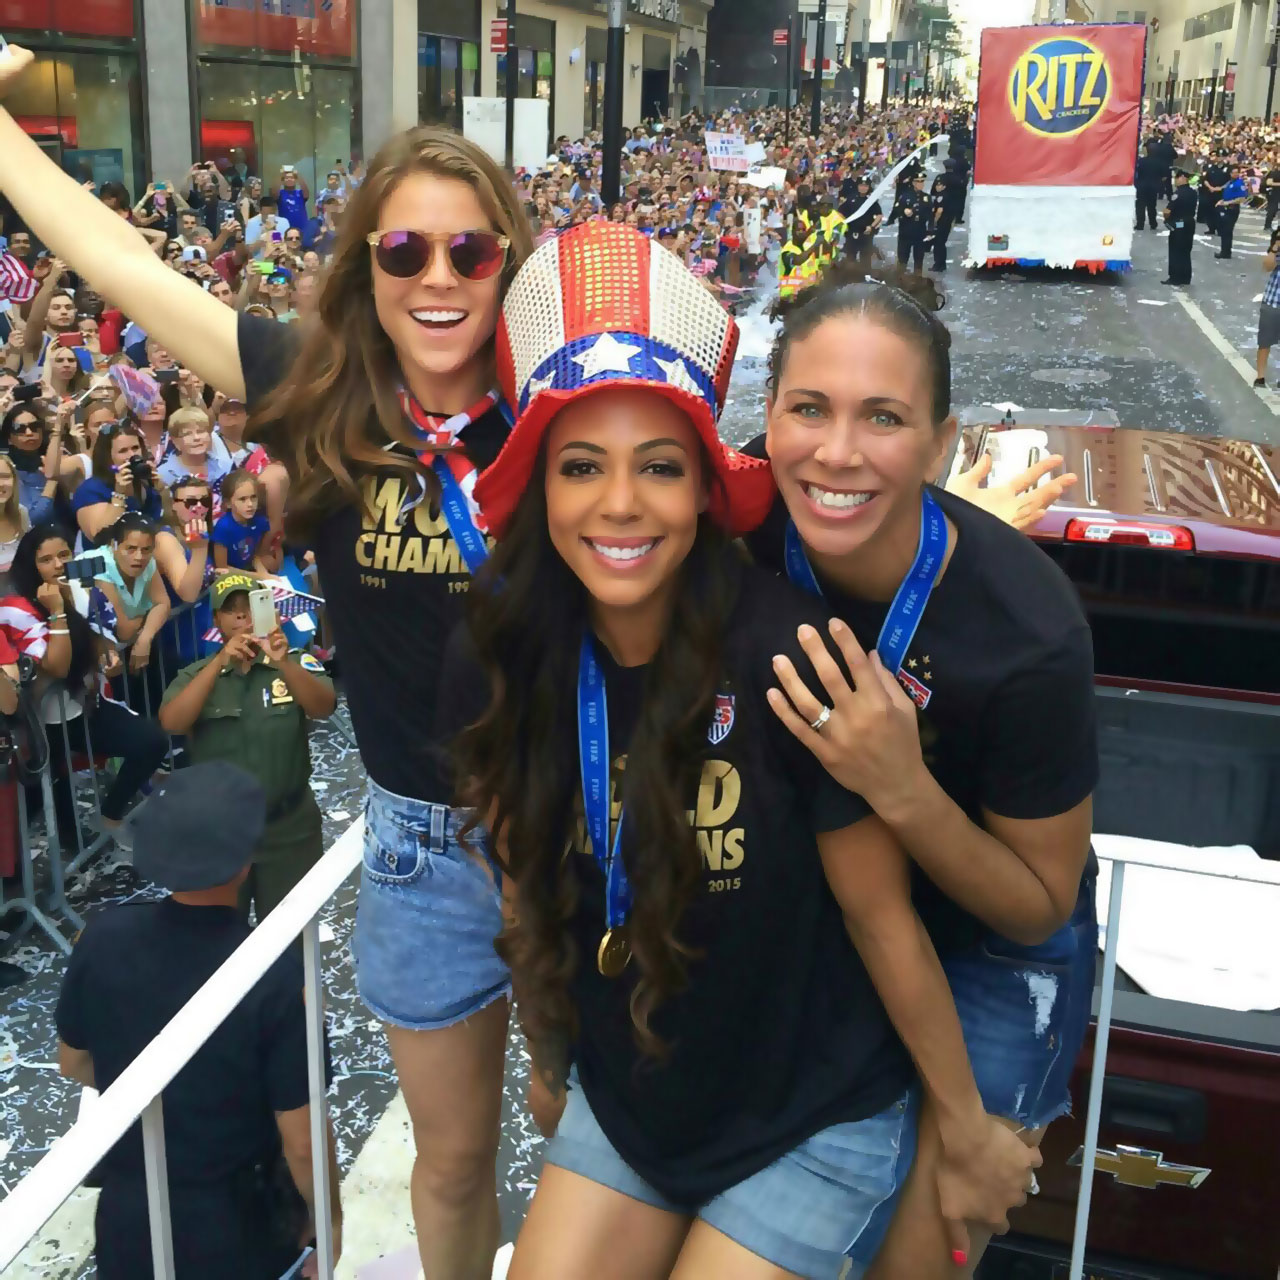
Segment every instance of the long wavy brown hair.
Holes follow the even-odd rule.
[[[496,946],[512,970],[521,1024],[534,1043],[578,1032],[570,983],[578,964],[595,964],[595,954],[579,956],[569,928],[579,899],[578,856],[570,851],[578,823],[580,793],[576,695],[580,641],[588,621],[589,596],[552,544],[547,527],[543,454],[507,533],[473,585],[468,602],[471,634],[490,686],[487,710],[452,746],[462,799],[500,835],[496,855],[515,886],[514,912]],[[703,515],[692,549],[680,568],[670,623],[649,668],[620,788],[626,819],[622,851],[635,896],[628,927],[633,952],[631,1010],[635,1041],[646,1058],[662,1061],[671,1049],[651,1024],[656,1009],[685,986],[690,951],[679,938],[680,921],[703,880],[702,860],[687,812],[701,769],[713,703],[722,675],[723,641],[740,587],[742,560],[721,529]]]
[[[379,150],[345,212],[333,259],[326,273],[315,320],[305,326],[303,340],[289,375],[254,414],[251,432],[291,472],[290,525],[304,533],[338,507],[360,500],[355,473],[374,468],[421,473],[434,493],[435,477],[406,453],[384,453],[388,440],[411,444],[397,401],[396,389],[402,379],[394,346],[378,321],[373,294],[372,257],[366,236],[378,229],[381,210],[388,195],[408,174],[423,173],[465,181],[473,188],[494,228],[511,239],[511,249],[500,285],[501,296],[533,246],[529,227],[507,175],[481,148],[454,131],[441,126],[418,126],[395,135]],[[492,340],[485,355],[492,360]]]

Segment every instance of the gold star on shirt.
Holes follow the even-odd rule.
[[[917,660],[913,658],[909,658],[907,662],[907,666],[911,669],[916,669],[919,665]]]

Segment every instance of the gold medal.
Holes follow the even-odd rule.
[[[632,953],[630,944],[627,938],[625,924],[616,928],[607,929],[600,942],[597,954],[598,972],[607,978],[614,979],[620,977],[629,963]]]

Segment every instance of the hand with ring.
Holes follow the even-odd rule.
[[[789,658],[779,655],[773,659],[774,674],[781,688],[770,688],[767,695],[772,711],[841,786],[861,796],[890,824],[913,804],[925,768],[920,745],[916,706],[874,653],[864,653],[851,628],[837,618],[828,623],[832,640],[844,663],[843,669],[816,628],[804,624],[796,635],[821,684],[821,698],[813,693]]]

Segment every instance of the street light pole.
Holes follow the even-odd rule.
[[[810,135],[815,138],[819,137],[821,132],[821,92],[823,67],[827,0],[819,0],[814,67],[814,81],[812,101]]]
[[[862,26],[862,55],[861,78],[859,105],[859,120],[865,119],[866,105],[869,77],[870,29],[871,24],[869,18],[864,18]]]
[[[791,12],[791,2],[787,0],[787,114],[786,145],[791,147],[791,91],[792,77],[791,62],[791,47],[796,41],[796,23],[795,14]]]
[[[1269,60],[1269,77],[1265,116],[1269,123],[1272,117],[1277,73],[1277,64],[1280,60],[1280,11],[1278,13]]]
[[[515,102],[518,92],[518,53],[515,36],[516,20],[516,0],[506,0],[506,68],[505,85],[506,105],[505,128],[505,161],[508,171],[514,172],[514,128]]]
[[[602,199],[606,207],[612,207],[620,198],[620,157],[622,146],[622,123],[625,32],[624,15],[624,0],[608,0],[608,38],[606,54],[606,90],[604,112]]]

